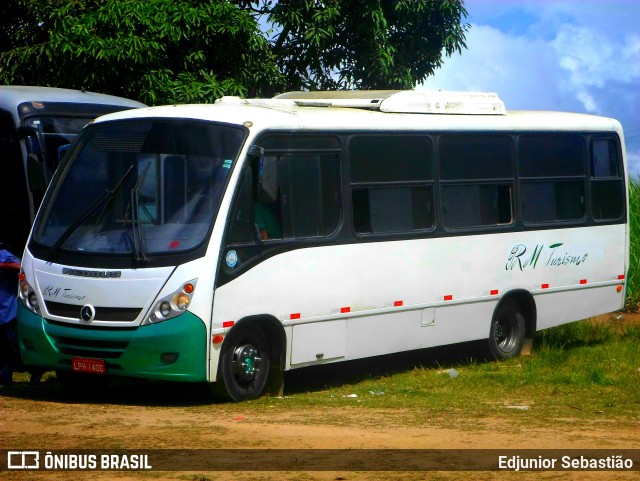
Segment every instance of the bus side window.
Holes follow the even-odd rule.
[[[280,193],[278,207],[281,217],[282,233],[285,238],[301,238],[327,236],[334,232],[338,224],[340,216],[339,176],[338,157],[334,155],[292,155],[281,157],[279,165]]]
[[[626,203],[624,181],[620,173],[616,144],[613,139],[594,139],[591,143],[591,206],[593,218],[597,221],[618,220],[623,217]]]
[[[350,139],[349,150],[353,228],[357,234],[379,234],[431,230],[435,226],[433,176],[433,143],[429,137],[420,135],[364,135],[355,135]]]
[[[583,138],[578,135],[556,134],[545,134],[541,135],[523,135],[518,140],[518,159],[521,188],[522,219],[525,224],[557,222],[584,222],[586,218],[585,185],[585,147]]]

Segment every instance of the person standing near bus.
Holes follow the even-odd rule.
[[[18,348],[16,319],[17,311],[17,277],[20,267],[20,259],[15,256],[6,249],[0,249],[0,384],[7,385],[11,384],[13,372],[17,368],[22,364]]]

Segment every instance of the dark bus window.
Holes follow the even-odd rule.
[[[433,197],[433,189],[431,185],[415,187],[393,186],[362,188],[353,188],[352,192],[354,229],[358,233],[377,233],[400,232],[429,229],[434,226]]]
[[[618,220],[622,218],[625,208],[625,193],[624,182],[621,178],[614,180],[592,181],[591,186],[591,197],[592,214],[595,220]]]
[[[253,205],[254,203],[252,175],[251,169],[247,168],[243,173],[235,203],[230,220],[229,243],[233,244],[238,243],[249,243],[253,241],[254,222],[253,219]]]
[[[331,235],[339,225],[341,205],[340,190],[339,159],[337,155],[289,155],[277,157],[278,169],[278,194],[272,202],[264,201],[258,202],[256,195],[256,166],[246,168],[238,193],[236,203],[232,212],[229,243],[241,243],[252,242],[256,228],[262,240],[305,238]]]
[[[607,177],[618,177],[618,164],[615,143],[610,139],[598,139],[591,142],[591,165],[592,171],[591,176],[596,178]]]
[[[623,218],[626,203],[624,183],[619,166],[617,143],[612,139],[594,139],[591,143],[591,207],[593,218],[598,221],[619,220]]]
[[[552,177],[583,176],[585,172],[585,149],[584,142],[581,136],[571,135],[526,135],[519,138],[518,147],[519,171],[520,177]]]
[[[340,214],[340,203],[339,160],[337,155],[294,155],[279,157],[279,167],[280,195],[273,208],[281,217],[283,236],[287,238],[326,236],[334,232],[338,225]]]
[[[489,184],[462,184],[460,185],[443,185],[442,190],[442,200],[443,222],[445,228],[462,228],[486,226],[508,225],[513,222],[512,197],[512,188],[510,184],[499,185]]]
[[[512,140],[507,136],[455,134],[457,135],[445,135],[441,137],[438,143],[440,178],[444,180],[461,180],[499,178],[513,178],[512,156]]]
[[[359,135],[352,138],[349,144],[349,151],[351,167],[351,179],[352,183],[381,182],[416,181],[432,180],[433,148],[429,137],[412,135],[380,136]]]
[[[523,183],[521,187],[523,222],[528,223],[535,223],[580,220],[585,217],[584,186],[584,181],[557,181],[555,182],[533,182]]]

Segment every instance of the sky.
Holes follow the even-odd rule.
[[[461,91],[479,91],[496,92],[503,100],[507,109],[555,110],[587,113],[616,118],[622,123],[625,133],[629,171],[631,175],[640,176],[640,0],[465,0],[468,15],[466,22],[471,25],[466,37],[467,49],[450,57],[444,57],[444,65],[418,89]]]

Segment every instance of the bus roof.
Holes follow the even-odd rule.
[[[90,104],[110,105],[134,108],[145,107],[142,103],[128,99],[105,94],[84,91],[51,87],[2,85],[0,88],[0,108],[6,110],[14,112],[19,104],[26,102],[48,102],[67,103]]]
[[[360,92],[292,92],[269,99],[242,99],[238,97],[223,97],[214,104],[161,106],[116,113],[101,117],[99,121],[133,118],[184,118],[243,125],[254,130],[272,129],[341,131],[346,130],[403,131],[464,131],[468,130],[485,131],[614,131],[623,132],[620,123],[614,119],[586,114],[538,111],[507,111],[502,102],[495,94],[403,91],[370,91]],[[455,97],[461,95],[472,102],[457,110],[445,104],[456,104]]]

